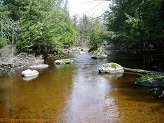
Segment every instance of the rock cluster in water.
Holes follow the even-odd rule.
[[[69,64],[73,63],[73,60],[71,59],[60,59],[62,60],[57,60],[54,62],[56,65],[60,65]]]
[[[148,94],[152,95],[154,97],[160,98],[164,97],[164,89],[162,89],[164,86],[164,75],[147,75],[143,76],[136,81],[135,84],[142,86],[151,87],[148,91]]]
[[[23,76],[23,80],[28,81],[32,80],[38,77],[39,73],[37,70],[33,70],[35,69],[39,69],[38,70],[47,68],[50,66],[46,64],[37,64],[39,65],[34,65],[30,66],[30,69],[25,70],[20,74]]]

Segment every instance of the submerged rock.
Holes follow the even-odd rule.
[[[99,50],[94,51],[91,57],[93,59],[107,58],[107,54],[105,50],[102,48],[97,49]]]
[[[135,82],[135,84],[143,86],[152,87],[164,87],[164,76],[152,75],[145,75],[147,76],[143,76]]]
[[[148,90],[148,94],[149,94],[155,97],[160,98],[164,97],[164,90],[160,88],[156,87],[158,88],[152,88]]]
[[[102,65],[99,67],[99,73],[107,73],[111,74],[118,73],[123,73],[124,71],[123,67],[120,65],[116,63],[106,63]]]
[[[0,92],[6,92],[6,89],[2,88],[0,88]]]
[[[24,71],[20,74],[24,77],[32,77],[40,75],[38,74],[40,73],[36,70],[35,70],[28,69]]]
[[[32,69],[41,69],[48,68],[50,66],[46,64],[39,64],[37,65],[33,65],[29,67]]]
[[[69,59],[60,59],[62,60],[57,60],[54,62],[56,65],[69,64],[73,63],[73,60]]]

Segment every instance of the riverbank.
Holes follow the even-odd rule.
[[[12,70],[14,69],[19,70],[23,70],[33,65],[42,64],[44,63],[44,60],[42,55],[36,56],[31,54],[25,53],[21,53],[15,56],[1,57],[0,58],[0,76],[2,77],[8,75],[12,75]]]

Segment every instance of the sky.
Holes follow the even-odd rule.
[[[70,14],[71,16],[76,15],[82,16],[83,14],[87,14],[86,15],[95,17],[99,16],[106,10],[108,10],[109,4],[111,2],[103,0],[102,1],[100,0],[68,0],[69,2],[69,8]]]

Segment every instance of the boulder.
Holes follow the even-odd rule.
[[[24,77],[29,77],[38,76],[39,74],[40,73],[36,70],[35,70],[28,69],[24,71],[20,74]]]
[[[39,64],[37,65],[33,65],[29,67],[32,69],[44,69],[49,67],[49,65],[45,64]]]
[[[154,75],[145,75],[147,76],[143,76],[135,82],[135,84],[148,87],[164,87],[164,76]]]
[[[99,50],[94,51],[91,57],[92,59],[96,59],[107,58],[107,54],[105,50],[102,48],[97,49]]]
[[[116,63],[106,63],[102,65],[99,67],[99,73],[107,73],[111,74],[118,73],[123,73],[124,71],[123,67],[120,65]]]
[[[69,59],[60,59],[62,60],[57,60],[54,62],[56,65],[69,64],[73,63],[73,60]]]

